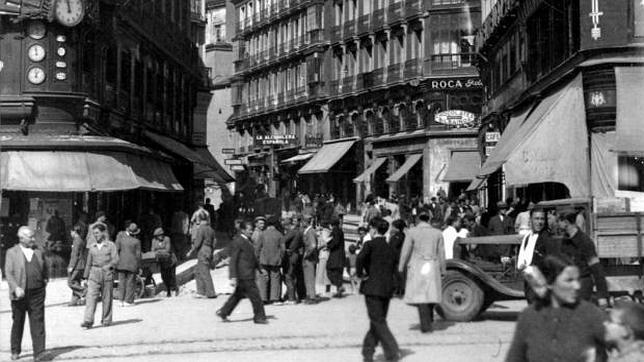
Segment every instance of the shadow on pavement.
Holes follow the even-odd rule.
[[[456,322],[441,320],[437,320],[439,321],[434,321],[432,324],[432,332],[445,330],[452,326],[456,325]],[[420,324],[412,324],[409,329],[412,330],[420,330]]]
[[[400,349],[400,360],[402,360],[406,357],[411,355],[415,353],[413,350],[407,349]],[[374,359],[373,361],[376,362],[385,361],[389,361],[385,358],[384,354],[378,354]]]
[[[163,299],[159,298],[155,298],[153,299],[139,299],[136,301],[136,305],[146,304],[159,302],[160,301]]]
[[[67,353],[71,352],[78,349],[85,348],[85,346],[75,345],[73,346],[69,346],[52,348],[45,351],[43,356],[41,358],[42,361],[51,361],[64,354]]]
[[[250,322],[254,321],[254,318],[252,317],[250,318],[241,319],[233,320],[229,319],[226,323],[231,323],[246,322]],[[267,314],[266,319],[271,320],[277,320],[277,318],[273,315],[268,315]]]
[[[473,321],[477,322],[489,320],[502,321],[517,321],[520,312],[516,311],[492,311],[488,310]]]
[[[142,321],[142,319],[136,318],[135,319],[131,319],[119,321],[116,321],[112,322],[110,326],[116,326],[125,324],[138,323]]]

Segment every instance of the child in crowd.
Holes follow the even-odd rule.
[[[349,253],[348,258],[347,256],[348,261],[347,266],[347,271],[349,275],[352,288],[352,293],[354,294],[358,293],[359,285],[359,281],[357,275],[356,262],[358,249],[356,245],[350,245],[348,249]]]
[[[607,343],[615,348],[609,357],[609,361],[614,362],[627,362],[644,361],[644,305],[628,302],[617,304],[615,308],[610,311],[610,319],[604,322],[605,330],[605,339]]]

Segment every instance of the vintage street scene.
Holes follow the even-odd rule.
[[[644,362],[644,0],[0,0],[0,361],[265,361]]]

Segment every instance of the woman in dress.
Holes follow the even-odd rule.
[[[535,278],[532,284],[543,286],[534,290],[539,295],[539,299],[523,311],[519,318],[512,343],[506,358],[506,362],[541,361],[606,361],[603,321],[607,318],[605,314],[593,304],[580,299],[579,294],[580,289],[579,270],[569,258],[549,255],[545,257],[540,267],[544,278]]]
[[[316,269],[316,294],[323,295],[330,293],[331,282],[330,281],[327,274],[327,262],[329,258],[329,250],[327,245],[332,239],[331,231],[329,222],[323,221],[321,224],[321,228],[319,232],[318,241],[319,254],[318,257],[318,263]]]

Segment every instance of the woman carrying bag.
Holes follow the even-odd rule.
[[[445,256],[443,236],[441,231],[431,226],[429,222],[430,216],[428,212],[422,210],[418,216],[419,222],[416,227],[411,228],[406,234],[399,262],[399,272],[403,273],[406,269],[407,276],[404,299],[407,304],[418,306],[421,332],[427,333],[432,331],[434,305],[441,302],[442,294],[441,278],[446,272]]]
[[[162,228],[156,228],[153,234],[152,247],[151,251],[155,253],[157,261],[161,270],[161,276],[167,292],[167,297],[171,297],[171,291],[175,290],[175,296],[178,296],[179,292],[176,281],[176,268],[177,260],[176,256],[171,249],[171,242],[169,237],[165,235]]]

